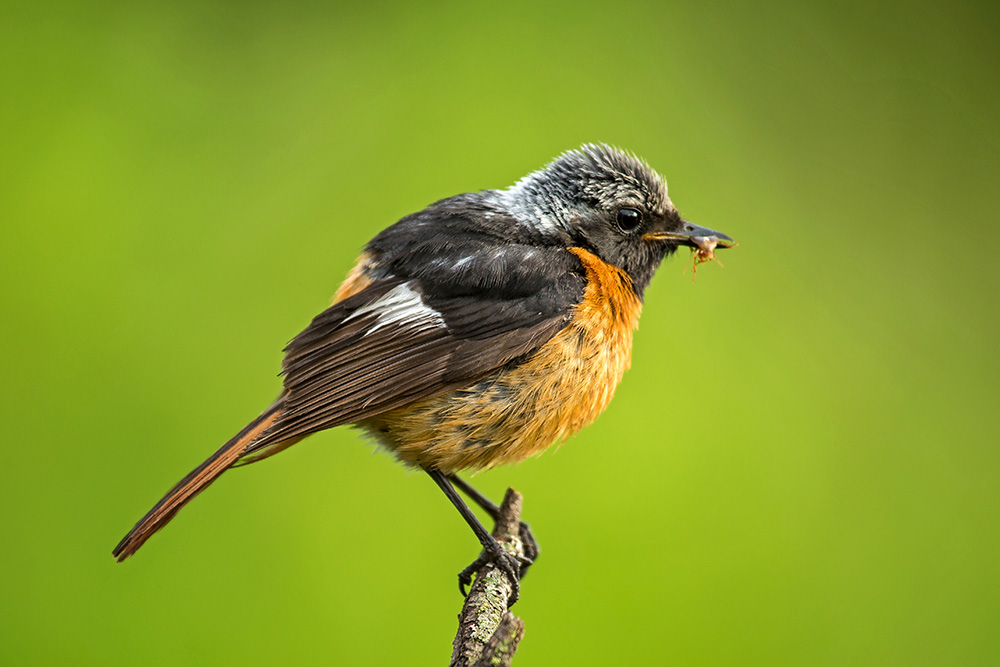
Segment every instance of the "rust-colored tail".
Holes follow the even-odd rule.
[[[255,442],[282,414],[280,399],[179,482],[140,520],[112,551],[119,563],[133,554],[156,532],[169,522],[183,506],[209,485],[237,461],[249,445]]]

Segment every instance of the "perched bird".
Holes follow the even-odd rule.
[[[518,462],[577,432],[604,411],[630,362],[633,331],[637,325],[644,292],[661,261],[681,245],[699,249],[733,246],[729,236],[684,221],[668,197],[665,180],[638,157],[606,145],[589,144],[568,152],[506,189],[450,196],[396,222],[370,241],[337,293],[335,302],[287,345],[283,362],[283,390],[275,402],[169,491],[112,550],[119,562],[129,557],[188,502],[229,468],[264,459],[319,431],[350,423],[362,428],[404,464],[424,470],[433,478],[473,529],[482,546],[481,556],[458,576],[463,591],[477,567],[492,562],[510,577],[516,602],[520,572],[537,553],[528,526],[522,526],[528,552],[523,562],[506,553],[459,497],[455,485],[494,516],[497,508],[455,473]]]

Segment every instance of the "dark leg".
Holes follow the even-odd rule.
[[[464,588],[472,583],[472,574],[485,564],[492,563],[507,576],[512,585],[512,593],[507,606],[512,606],[519,598],[519,575],[520,563],[517,558],[508,554],[478,519],[458,494],[445,474],[435,470],[427,470],[428,473],[449,499],[472,529],[484,549],[479,557],[459,574],[459,586],[463,596],[467,594]]]
[[[499,510],[498,506],[463,479],[454,474],[447,475],[448,480],[471,500],[485,511],[495,520]],[[519,535],[524,548],[525,560],[522,564],[520,574],[522,580],[526,575],[528,568],[537,558],[540,552],[539,546],[530,529],[530,525],[521,520],[520,524]]]

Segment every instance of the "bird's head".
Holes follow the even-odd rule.
[[[637,293],[641,295],[664,257],[681,246],[700,247],[707,239],[716,241],[719,248],[735,245],[731,238],[719,232],[684,221],[668,196],[666,180],[636,156],[605,144],[585,144],[579,149],[565,152],[544,168],[525,177],[506,192],[509,201],[521,220],[530,220],[540,232],[568,238],[568,243],[587,249],[606,262],[627,272]]]

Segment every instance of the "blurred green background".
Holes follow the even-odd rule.
[[[997,3],[756,3],[386,4],[147,2],[7,5],[0,28],[2,162],[0,167],[3,423],[0,661],[3,665],[446,664],[460,601],[454,576],[478,551],[468,529],[426,476],[404,470],[345,428],[319,435],[273,460],[228,474],[124,566],[113,563],[110,548],[167,489],[277,395],[280,349],[326,304],[363,244],[382,227],[444,195],[506,185],[583,141],[607,141],[636,151],[669,178],[672,198],[685,216],[742,241],[691,280],[685,252],[663,266],[649,291],[631,369],[606,415],[572,441],[530,462],[477,475],[476,484],[497,499],[509,484],[526,494],[526,513],[544,547],[516,609],[528,626],[516,665],[980,665],[1000,663],[1000,498],[997,225],[1000,22]]]

